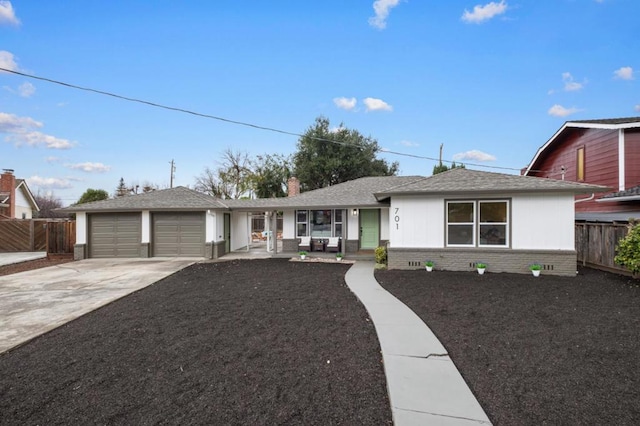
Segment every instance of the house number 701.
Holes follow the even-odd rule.
[[[395,208],[395,213],[394,220],[396,225],[396,229],[399,229],[400,216],[399,215],[399,208]]]

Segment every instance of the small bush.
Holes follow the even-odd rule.
[[[382,246],[380,246],[375,249],[375,259],[376,263],[381,264],[387,265],[387,251],[386,247]]]
[[[629,231],[626,237],[620,240],[616,248],[616,255],[614,259],[616,263],[624,266],[632,272],[636,273],[640,272],[640,222],[638,222],[631,220],[629,224]]]

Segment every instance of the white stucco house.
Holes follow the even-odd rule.
[[[529,263],[540,263],[549,274],[574,275],[576,266],[574,234],[574,196],[578,194],[603,191],[601,186],[548,179],[486,172],[466,169],[455,169],[429,177],[407,176],[367,177],[285,198],[246,200],[221,200],[181,187],[68,207],[62,210],[77,213],[75,258],[100,257],[194,256],[214,259],[248,246],[251,240],[250,217],[256,212],[266,215],[269,229],[275,229],[276,213],[282,212],[282,252],[296,254],[301,237],[309,235],[314,243],[313,249],[323,250],[329,237],[339,237],[344,255],[373,251],[379,245],[387,245],[389,268],[412,269],[421,267],[426,259],[434,261],[438,270],[472,270],[477,262],[487,263],[489,272],[527,272]],[[277,252],[277,243],[270,239],[268,249]]]

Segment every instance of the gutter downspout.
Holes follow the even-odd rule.
[[[583,199],[574,200],[574,204],[580,203],[581,202],[593,200],[595,197],[595,193],[592,193],[591,196],[588,197]]]

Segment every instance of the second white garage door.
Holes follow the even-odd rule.
[[[152,236],[153,246],[153,256],[160,257],[203,257],[205,250],[205,213],[153,213],[153,232]]]

